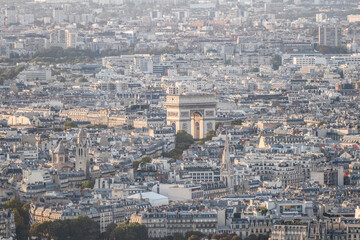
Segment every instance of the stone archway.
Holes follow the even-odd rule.
[[[176,131],[183,130],[192,135],[196,139],[200,139],[206,136],[207,131],[215,130],[216,110],[217,101],[214,94],[185,94],[183,95],[168,95],[165,104],[167,112],[167,124],[172,126],[175,122]]]
[[[199,112],[194,112],[191,116],[191,133],[194,138],[194,139],[198,139],[202,138],[203,134],[203,117],[201,113]]]

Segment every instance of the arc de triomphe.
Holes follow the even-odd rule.
[[[165,105],[167,110],[167,124],[172,125],[176,127],[176,131],[183,130],[192,135],[196,139],[200,139],[206,136],[206,133],[211,130],[215,130],[216,108],[217,102],[214,94],[207,94],[191,93],[193,94],[173,95],[168,95],[166,101]]]

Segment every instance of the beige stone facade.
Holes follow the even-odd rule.
[[[217,103],[214,94],[186,94],[184,95],[168,95],[166,101],[165,105],[167,110],[167,124],[175,126],[176,131],[183,130],[192,135],[196,139],[200,139],[206,136],[207,131],[215,130],[216,107]]]

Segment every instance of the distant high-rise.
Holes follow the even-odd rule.
[[[351,23],[360,22],[360,15],[358,14],[356,15],[348,15],[347,18],[348,22]],[[360,6],[359,7],[360,9]]]
[[[322,22],[326,21],[327,17],[328,19],[327,14],[323,13],[319,13],[317,14],[316,15],[316,22]]]
[[[160,11],[154,10],[155,11],[151,11],[150,14],[151,19],[154,19],[152,20],[157,19],[163,18],[162,17],[162,13]]]
[[[16,10],[14,6],[11,7],[6,9],[5,12],[5,24],[8,25],[15,24],[17,22],[16,15]]]
[[[65,18],[64,13],[64,12],[63,8],[54,8],[53,11],[53,19],[54,23],[63,23]]]
[[[66,46],[69,47],[74,48],[76,47],[78,35],[77,32],[69,30],[66,30]]]
[[[56,29],[50,32],[50,38],[48,42],[47,43],[47,47],[59,47],[66,48],[67,46],[67,34],[65,30],[61,29]]]
[[[319,40],[319,45],[334,46],[340,46],[341,44],[341,40],[342,36],[341,32],[341,28],[334,26],[335,27],[326,26],[322,26],[318,28]]]

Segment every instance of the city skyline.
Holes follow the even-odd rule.
[[[0,0],[0,239],[110,240],[360,240],[360,106],[360,0]]]

